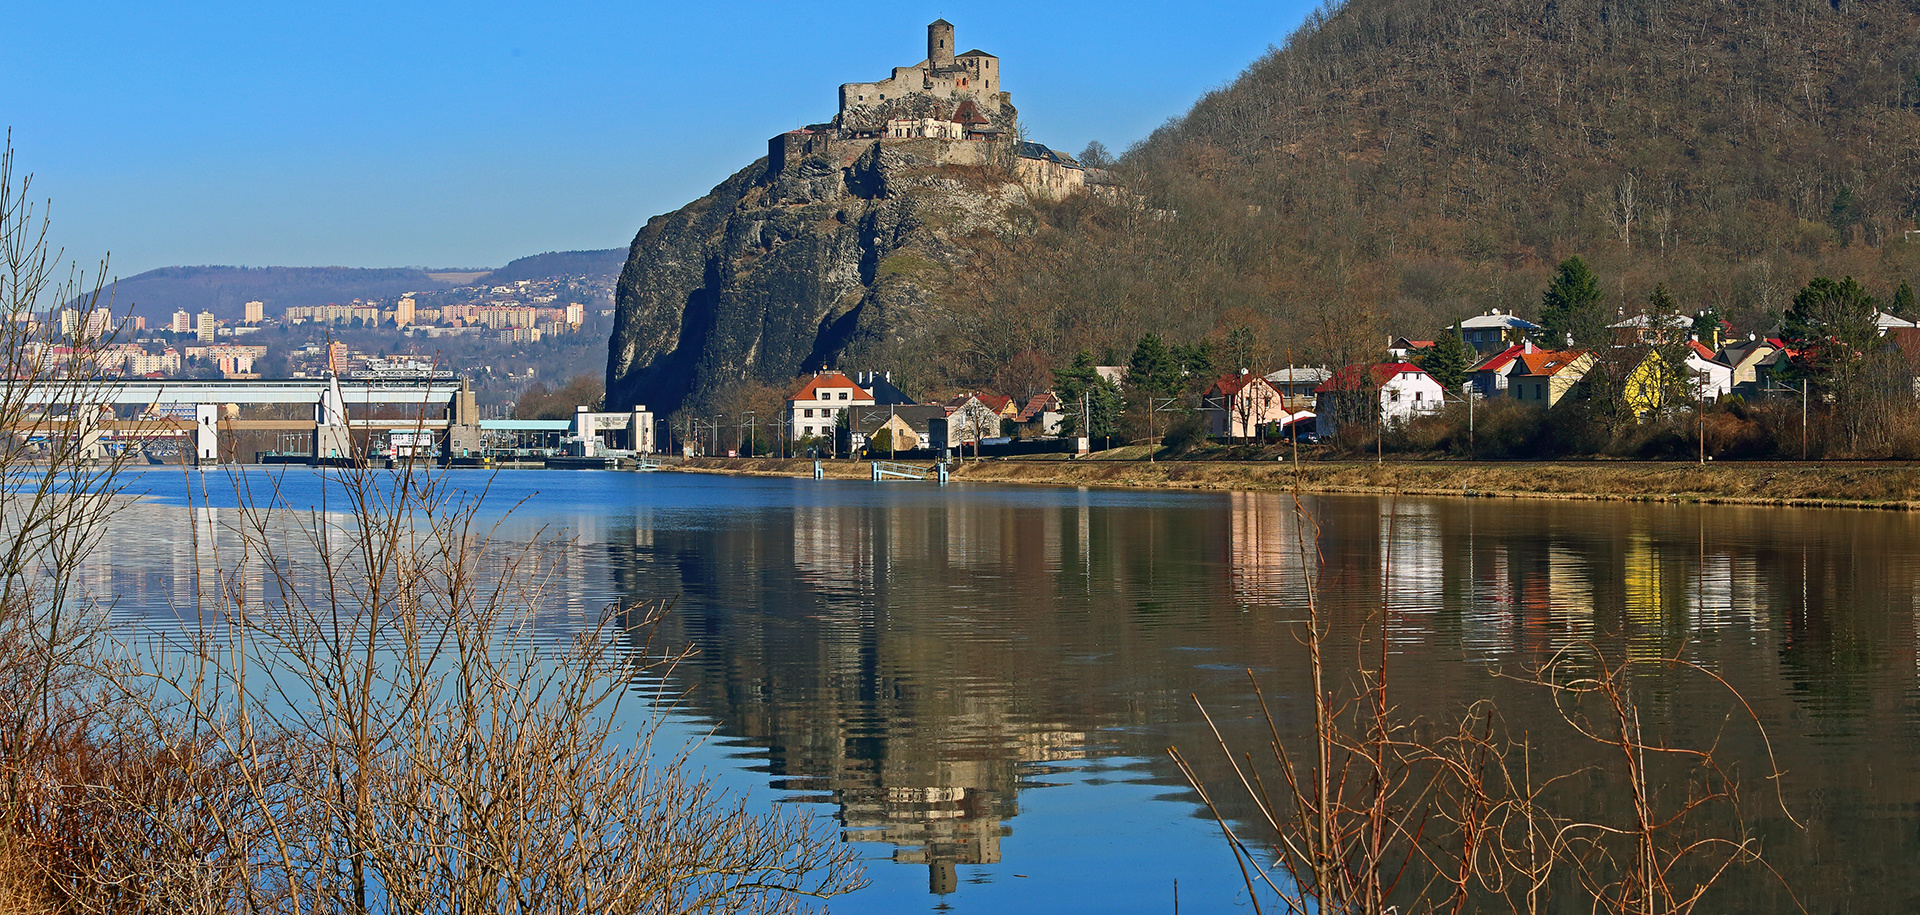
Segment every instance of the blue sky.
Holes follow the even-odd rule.
[[[677,208],[764,153],[767,136],[832,116],[838,83],[877,79],[924,56],[925,23],[943,17],[955,23],[957,44],[999,55],[1015,102],[1034,139],[1074,152],[1096,138],[1118,152],[1285,40],[1311,7],[1304,2],[1093,5],[985,2],[959,8],[934,4],[644,3],[27,3],[9,12],[11,39],[0,61],[0,126],[12,128],[18,170],[35,173],[33,196],[52,199],[53,239],[84,266],[110,252],[114,276],[177,264],[489,267],[541,251],[625,246],[648,217]]]

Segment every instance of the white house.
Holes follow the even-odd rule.
[[[1733,388],[1734,366],[1715,358],[1715,353],[1695,338],[1689,341],[1689,349],[1686,359],[1688,370],[1692,372],[1698,388],[1698,397],[1710,403],[1731,392]]]
[[[1353,398],[1377,394],[1381,419],[1387,426],[1398,425],[1419,416],[1439,411],[1443,407],[1444,392],[1439,383],[1422,369],[1408,362],[1346,366],[1315,389],[1319,427],[1321,433],[1331,433],[1342,416],[1363,415],[1354,409]]]
[[[845,375],[836,371],[817,373],[788,399],[788,419],[791,438],[832,437],[840,414],[853,408],[874,406],[875,400],[870,394]]]

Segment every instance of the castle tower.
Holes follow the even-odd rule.
[[[928,34],[927,43],[928,47],[927,56],[929,65],[935,69],[952,66],[954,59],[954,26],[942,18],[937,20],[927,26]]]

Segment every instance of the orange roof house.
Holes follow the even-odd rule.
[[[1520,364],[1509,377],[1508,392],[1514,399],[1551,406],[1558,403],[1587,373],[1594,364],[1595,358],[1591,352],[1583,350],[1538,350],[1521,354],[1518,359]]]
[[[875,405],[873,396],[847,376],[837,371],[819,372],[807,380],[788,399],[788,419],[791,437],[797,439],[832,435],[843,412],[858,407]]]

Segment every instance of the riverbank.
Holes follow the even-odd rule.
[[[971,460],[954,465],[950,478],[957,481],[1180,490],[1302,491],[1328,493],[1392,493],[1507,498],[1683,502],[1920,510],[1920,463],[1733,462],[1700,464],[1656,462],[1349,462],[1333,461],[1283,462],[1083,460]],[[683,471],[774,476],[812,476],[812,460],[695,458],[674,466]],[[863,461],[821,461],[824,475],[837,479],[869,479],[869,465]]]

